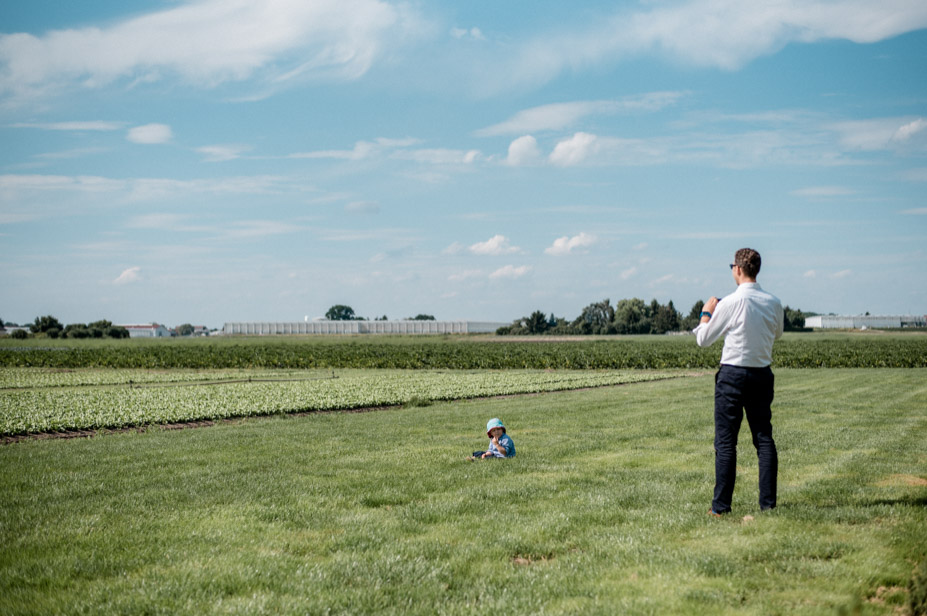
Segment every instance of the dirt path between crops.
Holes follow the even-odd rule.
[[[363,413],[402,408],[414,405],[389,405],[380,406],[338,409],[298,411],[283,413],[191,421],[161,424],[152,424],[114,428],[67,430],[4,436],[0,437],[0,446],[24,441],[60,439],[87,438],[110,434],[133,432],[143,433],[153,430],[178,430],[209,427],[223,424],[240,423],[250,420],[258,420],[283,415],[297,417],[328,413]],[[667,376],[656,379],[609,385],[591,386],[573,389],[542,392],[532,392],[486,396],[443,401],[429,401],[425,406],[435,403],[480,400],[505,399],[519,397],[534,397],[556,393],[577,392],[613,387],[622,387],[665,380],[705,376],[713,372],[695,372]]]

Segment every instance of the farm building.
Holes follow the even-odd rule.
[[[171,332],[165,327],[156,323],[150,324],[134,324],[120,325],[118,326],[127,329],[131,338],[144,338],[171,337]]]
[[[914,316],[909,315],[901,316],[876,316],[870,315],[854,316],[821,315],[806,317],[805,322],[805,327],[810,328],[837,329],[872,329],[927,327],[927,316],[920,315]]]
[[[235,334],[258,335],[289,334],[454,334],[493,333],[499,328],[509,324],[498,322],[457,321],[411,321],[322,321],[300,322],[228,322],[223,325],[222,334],[231,335]]]

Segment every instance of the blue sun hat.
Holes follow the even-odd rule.
[[[497,418],[492,418],[487,424],[486,428],[487,436],[490,436],[490,433],[493,428],[502,428],[504,433],[506,433],[506,429],[501,420]]]

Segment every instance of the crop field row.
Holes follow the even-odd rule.
[[[29,341],[31,345],[4,340],[0,346],[0,367],[159,369],[304,369],[329,368],[426,369],[672,369],[713,368],[719,363],[721,343],[706,349],[697,347],[692,336],[631,336],[602,339],[562,340],[529,340],[456,337],[355,338],[269,337],[149,341]],[[787,335],[774,346],[773,366],[783,368],[896,368],[927,367],[927,336],[918,334],[894,335],[814,334]]]
[[[277,381],[270,380],[274,373],[251,371],[252,382],[234,382],[177,388],[168,382],[154,383],[146,387],[115,385],[58,387],[48,381],[48,372],[4,368],[0,373],[4,383],[34,384],[29,389],[0,389],[0,436],[54,431],[110,428],[306,411],[345,409],[398,405],[410,403],[424,405],[429,402],[501,395],[557,391],[612,385],[666,378],[671,374],[652,372],[578,372],[504,371],[500,372],[374,371],[354,371],[331,378],[331,372],[305,370],[300,381],[292,371]],[[147,374],[140,371],[119,373],[139,383]],[[106,374],[88,373],[86,380],[91,381]],[[210,380],[215,373],[199,373]],[[79,381],[74,375],[63,373],[65,377]]]
[[[0,368],[0,390],[10,389],[116,385],[182,384],[217,383],[237,381],[270,380],[314,380],[335,378],[335,371],[277,370],[248,370],[236,369],[212,370],[172,369],[168,370],[118,369],[101,369],[97,368],[75,369],[33,368]]]

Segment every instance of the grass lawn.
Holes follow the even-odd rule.
[[[637,613],[832,614],[839,610],[888,615],[903,607],[912,569],[927,553],[927,369],[778,370],[773,422],[780,455],[779,509],[761,514],[757,506],[756,461],[746,424],[742,432],[734,514],[718,521],[707,516],[713,482],[712,376],[694,377],[582,391],[445,403],[367,413],[339,413],[247,419],[202,429],[118,433],[83,439],[20,442],[0,447],[0,614],[64,613],[225,614],[413,613],[598,614]],[[494,415],[503,418],[519,452],[515,459],[469,463],[463,457],[487,444],[481,428]]]

